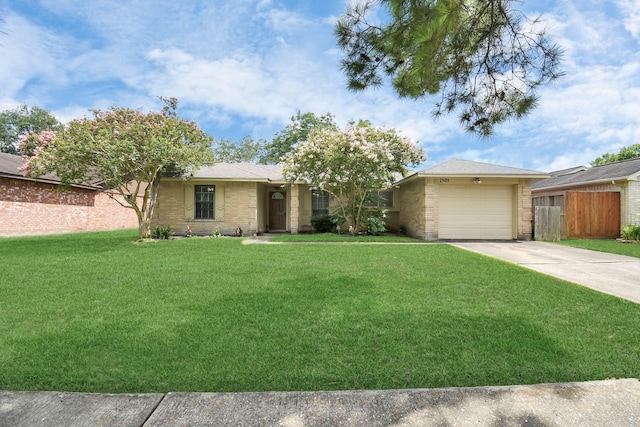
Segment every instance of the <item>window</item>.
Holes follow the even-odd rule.
[[[394,202],[393,194],[393,190],[386,190],[380,191],[371,192],[368,197],[367,205],[368,207],[383,208],[393,208],[393,200]]]
[[[215,219],[215,186],[199,185],[195,185],[195,219]]]
[[[393,196],[393,190],[386,190],[384,191],[379,191],[379,195],[378,206],[382,208],[392,208],[394,199]]]
[[[312,217],[325,216],[329,215],[329,202],[330,196],[328,192],[321,190],[313,190],[312,195]]]

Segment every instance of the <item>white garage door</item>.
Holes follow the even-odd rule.
[[[513,238],[513,193],[512,186],[494,186],[478,184],[464,186],[448,185],[441,185],[439,192],[439,216],[438,220],[439,226],[438,235],[440,239],[504,239],[508,240]]]

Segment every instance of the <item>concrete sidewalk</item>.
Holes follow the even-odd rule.
[[[531,241],[498,242],[492,241],[487,242],[476,241],[472,242],[451,242],[452,245],[478,253],[497,258],[549,275],[632,301],[640,304],[640,258],[631,257],[581,249],[550,243]]]
[[[0,392],[0,427],[65,427],[110,426],[133,427],[224,426],[444,426],[640,426],[640,384],[637,379],[623,379],[580,383],[549,384],[522,386],[366,391],[306,392],[230,393],[186,393],[105,395],[76,393],[34,392]]]

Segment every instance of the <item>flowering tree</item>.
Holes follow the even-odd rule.
[[[213,163],[213,155],[210,149],[212,139],[193,122],[179,119],[176,113],[177,100],[167,98],[166,105],[161,112],[142,113],[137,110],[118,107],[112,107],[106,111],[95,110],[93,119],[84,118],[72,121],[63,129],[57,132],[30,133],[23,138],[21,143],[25,158],[23,169],[27,176],[38,177],[48,173],[55,173],[61,180],[63,186],[84,183],[95,183],[115,192],[106,193],[123,206],[134,209],[138,218],[140,239],[148,236],[161,176],[183,174],[191,168]],[[114,196],[119,194],[124,202]]]
[[[284,157],[283,169],[286,178],[293,181],[303,180],[331,194],[337,202],[343,217],[349,221],[356,231],[361,229],[367,202],[373,192],[390,188],[397,179],[397,174],[406,175],[408,165],[416,165],[425,160],[423,151],[407,138],[401,136],[393,129],[387,129],[371,126],[364,122],[357,126],[351,126],[342,131],[336,131],[328,129],[319,129],[311,132],[307,140],[298,144],[293,151]]]

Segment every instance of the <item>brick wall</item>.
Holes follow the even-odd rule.
[[[401,185],[399,193],[399,226],[404,228],[406,233],[410,236],[422,239],[427,239],[425,227],[426,225],[426,209],[425,205],[426,197],[425,180],[421,179],[417,179]]]
[[[225,199],[224,222],[222,226],[225,234],[232,234],[237,227],[240,227],[245,235],[253,234],[256,232],[258,224],[258,184],[254,182],[227,182],[225,185]]]
[[[161,181],[157,201],[151,226],[171,226],[176,234],[184,234],[188,226],[195,235],[210,235],[217,230],[226,235],[233,235],[237,227],[241,228],[246,235],[255,233],[261,225],[258,216],[258,184],[254,182],[186,181],[165,179]],[[215,219],[195,219],[194,201],[195,185],[212,185],[216,187],[215,206]]]
[[[89,189],[73,188],[68,191],[59,191],[56,185],[31,181],[7,178],[0,178],[0,236],[30,235],[105,230],[139,227],[135,211],[123,207],[103,193]]]
[[[624,212],[625,216],[622,221],[622,225],[636,224],[640,224],[640,181],[629,181],[628,183],[626,196],[628,203],[628,208],[626,212]]]
[[[425,240],[438,240],[439,220],[439,185],[436,178],[430,178],[425,180],[425,213],[426,226],[425,233]]]
[[[314,229],[311,224],[312,210],[312,194],[311,187],[307,185],[299,185],[298,188],[299,211],[298,214],[298,230],[301,232],[310,232]]]
[[[241,228],[244,235],[267,232],[269,218],[269,193],[278,190],[287,194],[287,232],[311,231],[311,191],[307,185],[295,185],[282,188],[269,184],[245,181],[181,180],[163,179],[160,185],[157,204],[152,221],[152,228],[156,226],[171,226],[176,234],[184,234],[188,226],[194,235],[210,235],[217,230],[226,235],[233,235],[237,227]],[[215,219],[194,219],[194,193],[196,185],[215,185]]]
[[[532,240],[533,226],[532,222],[533,218],[533,212],[530,180],[521,179],[516,187],[517,213],[516,211],[517,217],[516,225],[517,233],[516,232],[517,239],[524,240]]]

